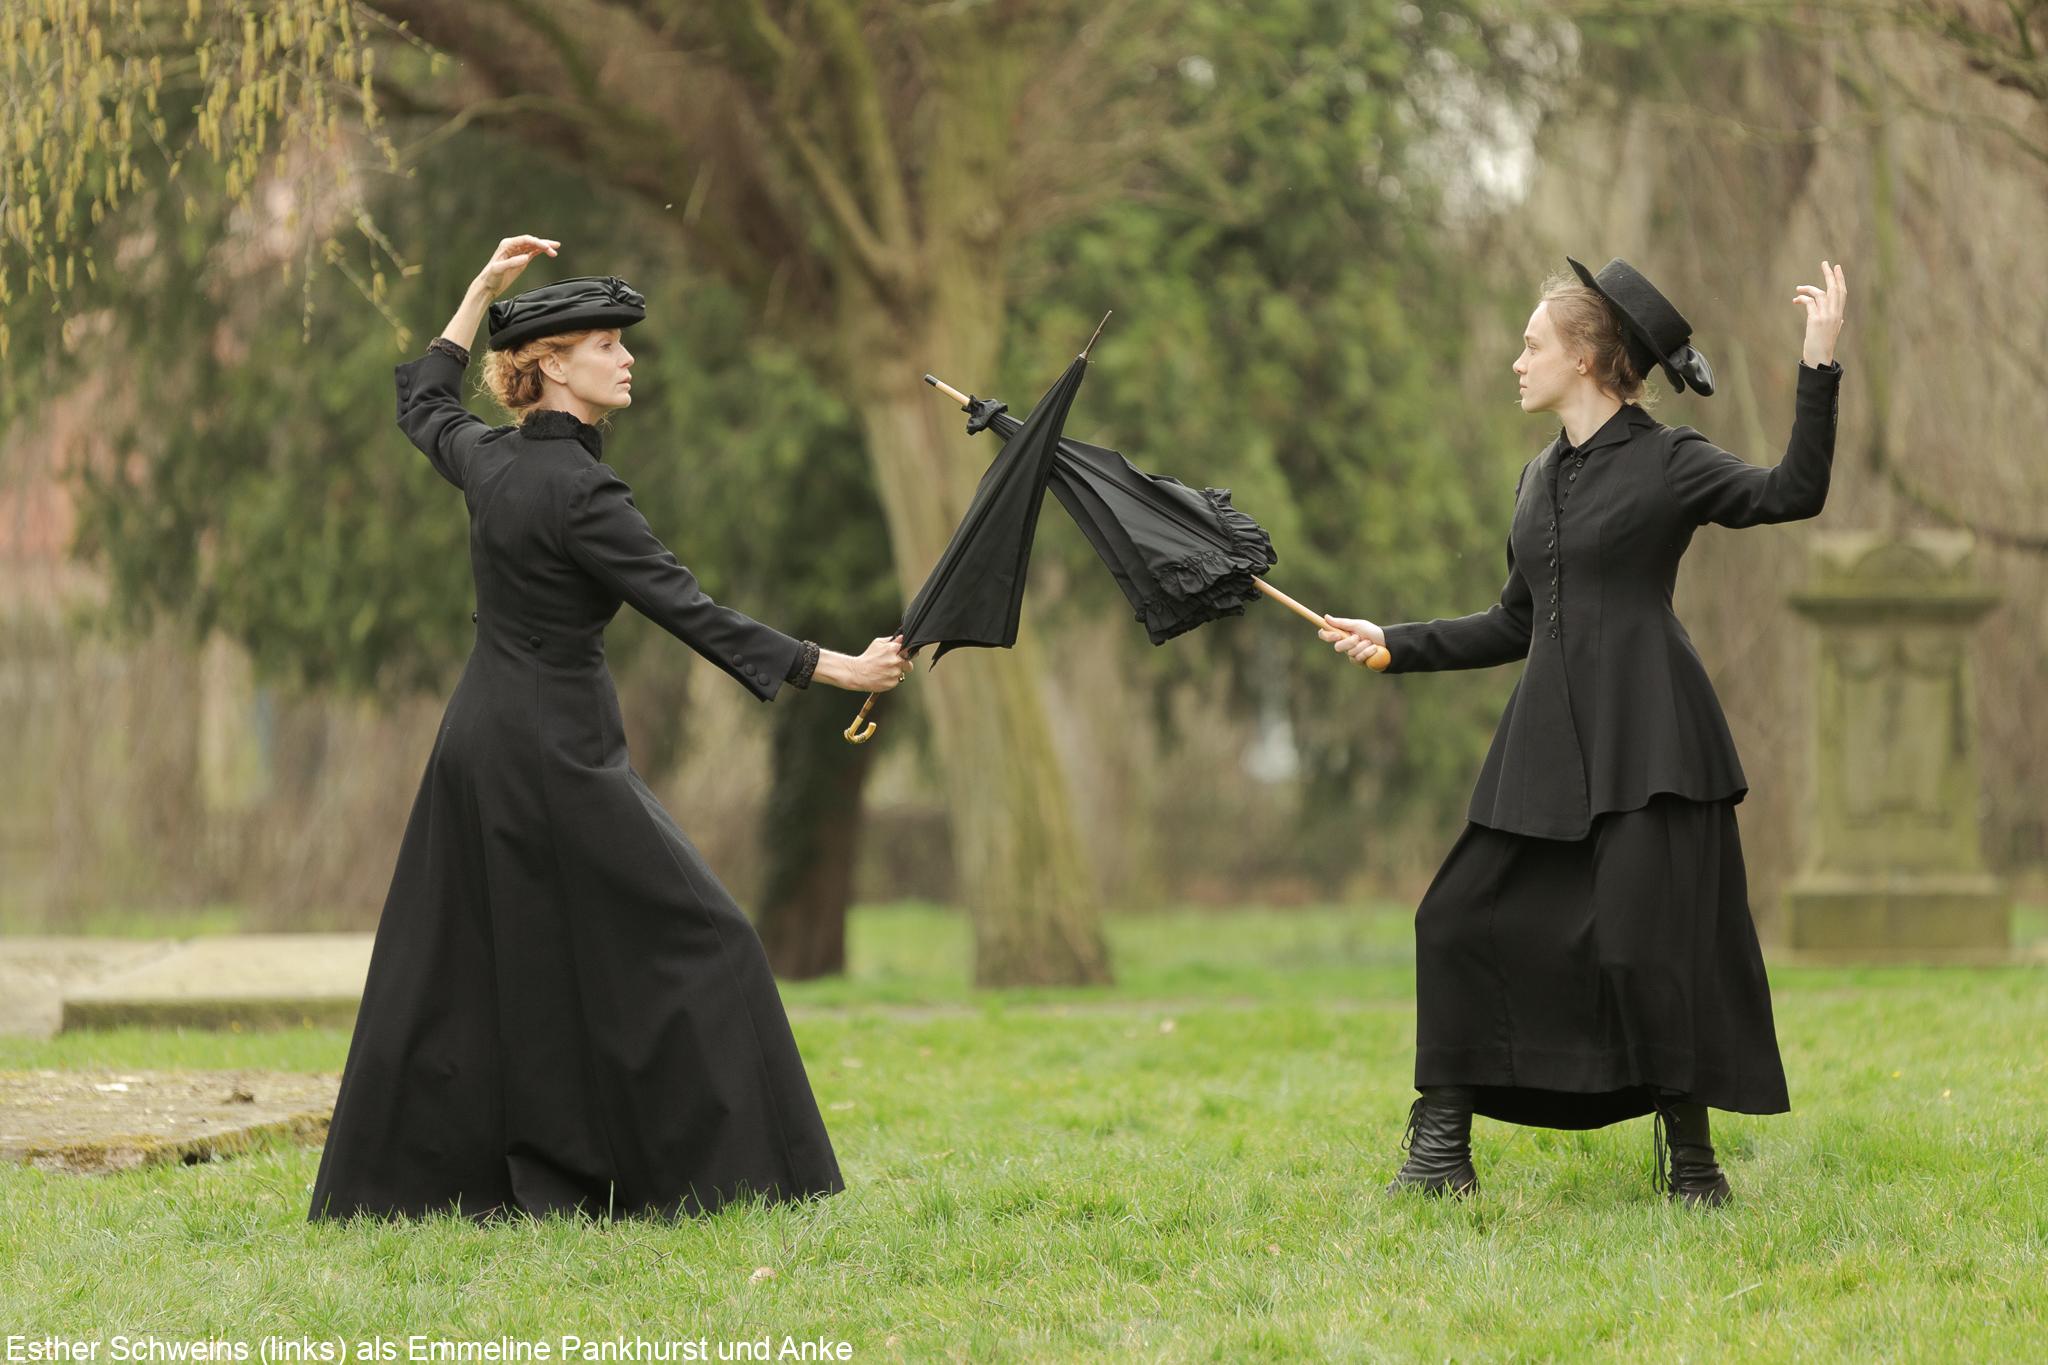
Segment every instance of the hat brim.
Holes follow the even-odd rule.
[[[1583,283],[1599,295],[1621,321],[1625,330],[1638,347],[1638,356],[1647,355],[1651,357],[1651,363],[1662,370],[1676,391],[1683,392],[1688,386],[1683,376],[1666,360],[1656,354],[1654,341],[1637,322],[1633,316],[1599,283],[1596,276],[1580,261],[1567,256],[1567,262]]]
[[[549,316],[510,326],[489,336],[488,350],[505,350],[545,336],[585,330],[629,327],[645,319],[645,308],[615,306],[592,308],[571,313]]]

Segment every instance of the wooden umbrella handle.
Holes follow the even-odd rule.
[[[1321,615],[1308,608],[1300,602],[1255,575],[1251,580],[1260,592],[1279,603],[1316,627],[1320,630],[1328,625]]]
[[[1257,576],[1253,576],[1252,582],[1260,592],[1293,612],[1320,630],[1329,626],[1328,622],[1320,615]],[[1377,671],[1384,671],[1392,659],[1385,647],[1376,647],[1375,653],[1368,658],[1367,665]]]
[[[931,374],[927,373],[923,377],[925,382],[947,397],[957,402],[963,410],[971,407],[971,398]]]
[[[867,719],[880,693],[869,693],[860,711],[854,720],[842,733],[844,739],[851,744],[864,744],[874,737],[878,724]]]

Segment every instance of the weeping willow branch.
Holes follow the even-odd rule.
[[[220,166],[229,202],[248,211],[260,180],[317,165],[337,182],[331,192],[353,201],[355,171],[346,149],[365,143],[392,163],[397,152],[383,132],[374,93],[375,55],[354,5],[333,0],[271,0],[260,8],[158,0],[67,0],[61,3],[0,0],[0,293],[0,306],[46,293],[53,301],[76,284],[78,266],[96,272],[87,235],[125,200],[159,179],[168,184],[195,151]],[[360,277],[373,303],[381,303],[385,273],[375,262]],[[175,141],[168,111],[190,99]],[[327,230],[322,245],[329,254],[341,246],[337,233]],[[0,357],[12,338],[0,317]],[[143,153],[153,153],[162,165],[146,171]]]

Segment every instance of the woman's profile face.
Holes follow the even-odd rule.
[[[631,368],[634,358],[623,342],[621,329],[611,328],[592,332],[544,363],[544,371],[589,408],[608,410],[628,407],[631,403]]]
[[[1535,413],[1555,410],[1577,383],[1588,382],[1577,370],[1579,357],[1569,353],[1557,332],[1546,303],[1538,303],[1525,328],[1524,346],[1513,367],[1520,384],[1520,405],[1525,412]]]

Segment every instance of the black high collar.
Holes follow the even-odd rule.
[[[599,427],[585,422],[566,410],[546,408],[530,412],[520,425],[520,431],[531,439],[550,439],[573,438],[580,442],[590,453],[594,459],[603,459],[603,433]]]
[[[1560,458],[1568,458],[1627,440],[1643,427],[1653,424],[1654,418],[1638,404],[1625,401],[1581,446],[1573,447],[1565,430],[1560,428],[1552,448],[1557,452]]]

